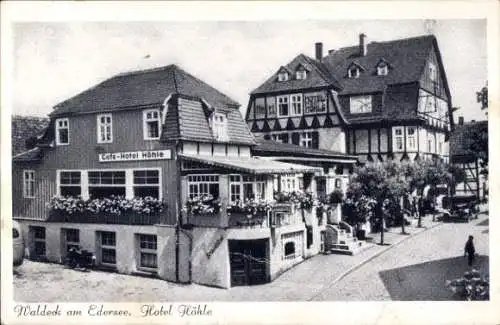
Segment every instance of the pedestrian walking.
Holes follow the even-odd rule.
[[[475,249],[473,241],[473,236],[470,235],[465,245],[464,252],[464,257],[468,256],[467,257],[468,259],[468,263],[469,267],[471,267],[473,263],[475,254]]]

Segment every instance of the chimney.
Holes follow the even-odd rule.
[[[476,121],[477,120],[473,119],[472,118],[471,123],[475,123]]]
[[[458,123],[459,125],[463,125],[464,123],[464,117],[463,116],[459,116],[458,119]]]
[[[359,34],[359,52],[361,56],[366,56],[367,52],[367,47],[366,36],[364,33],[360,33],[362,34]]]
[[[330,49],[329,51],[328,49],[328,55],[332,55],[335,51],[334,49]]]
[[[319,42],[315,43],[315,59],[319,61],[321,61],[323,56],[323,43]]]

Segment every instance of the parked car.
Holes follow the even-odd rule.
[[[15,221],[13,221],[12,231],[13,247],[13,264],[14,266],[18,266],[22,264],[23,263],[25,246],[22,234],[21,227],[19,223]]]
[[[478,219],[478,209],[477,205],[478,201],[475,196],[454,196],[452,197],[444,197],[442,202],[443,208],[440,212],[442,212],[444,220],[453,220],[469,222],[472,219]]]

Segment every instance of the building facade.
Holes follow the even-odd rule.
[[[316,216],[315,209],[301,209],[286,200],[263,210],[244,210],[241,202],[270,202],[276,193],[298,190],[305,192],[316,188],[315,175],[325,171],[319,166],[286,162],[255,156],[253,149],[257,144],[239,111],[238,103],[173,64],[162,68],[126,73],[115,76],[55,106],[45,132],[37,138],[35,148],[13,157],[13,179],[23,181],[13,182],[13,217],[21,223],[31,258],[56,262],[62,261],[70,248],[76,246],[96,253],[98,267],[128,274],[141,274],[155,276],[171,281],[226,287],[269,282],[287,269],[321,250],[321,235],[327,221]],[[355,163],[355,158],[339,155],[337,159],[346,165]]]
[[[433,35],[385,42],[368,42],[365,35],[361,33],[358,45],[329,51],[324,57],[322,43],[316,43],[314,59],[303,54],[299,55],[286,65],[279,68],[276,73],[251,93],[246,118],[249,127],[254,134],[262,135],[271,140],[313,148],[331,150],[358,156],[361,162],[372,161],[425,159],[438,156],[447,162],[449,158],[448,136],[453,123],[451,98],[445,71],[436,39]]]

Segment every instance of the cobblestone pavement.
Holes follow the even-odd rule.
[[[110,302],[131,301],[136,302],[159,301],[294,301],[317,300],[383,300],[390,299],[403,300],[414,295],[415,299],[430,298],[417,291],[404,293],[408,283],[413,283],[421,277],[428,281],[426,267],[417,264],[461,256],[466,236],[470,233],[475,235],[478,253],[488,255],[488,234],[482,233],[487,227],[474,225],[487,217],[483,215],[480,220],[470,224],[442,224],[425,219],[424,228],[408,227],[409,236],[400,234],[400,228],[395,228],[385,234],[385,241],[389,246],[374,245],[354,256],[338,255],[318,255],[305,261],[283,274],[273,282],[264,285],[226,289],[221,289],[197,285],[184,285],[167,282],[162,280],[96,271],[81,272],[64,268],[60,265],[27,261],[17,269],[14,278],[14,300],[26,302],[52,302],[61,301],[74,302],[95,301]],[[402,281],[406,286],[400,287],[394,285],[394,278],[397,284]],[[466,263],[463,257],[456,262]],[[439,262],[432,269],[439,270]],[[379,235],[375,235],[375,242],[378,242]],[[414,266],[406,271],[405,266]]]

